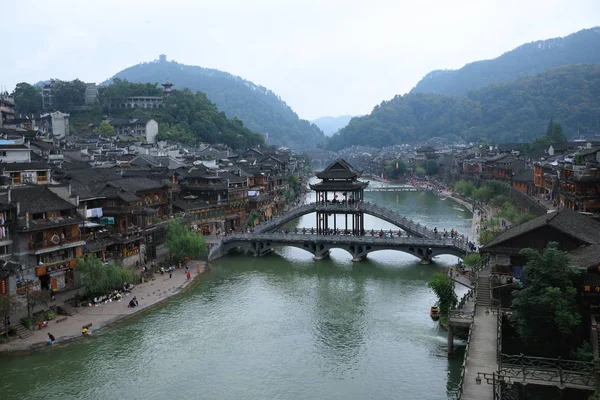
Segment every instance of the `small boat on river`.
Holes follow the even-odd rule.
[[[430,310],[430,314],[431,318],[435,321],[439,319],[439,307],[435,306],[432,306]]]

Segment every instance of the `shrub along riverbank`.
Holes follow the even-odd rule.
[[[511,188],[509,184],[505,182],[495,181],[487,181],[477,188],[472,181],[460,180],[452,185],[453,189],[462,197],[487,205],[496,211],[491,215],[487,217],[482,225],[482,230],[479,234],[479,242],[483,245],[488,243],[496,237],[511,225],[519,225],[535,218],[535,216],[528,211],[518,206],[511,198]]]

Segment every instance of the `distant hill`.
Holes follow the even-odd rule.
[[[331,117],[333,116],[328,116],[317,118],[311,122],[316,125],[323,131],[326,136],[331,136],[335,133],[340,129],[346,126],[348,123],[354,116],[348,115],[342,115],[344,116]]]
[[[600,26],[576,32],[563,38],[555,38],[527,43],[494,59],[470,63],[457,70],[438,70],[427,73],[410,92],[414,93],[463,94],[469,91],[490,85],[514,80],[518,78],[536,75],[557,67],[584,63],[589,64],[600,63]]]
[[[173,83],[175,88],[187,88],[191,90],[204,92],[213,103],[230,118],[237,117],[250,129],[266,136],[269,144],[288,147],[297,150],[304,150],[314,148],[325,141],[324,133],[315,125],[305,120],[301,120],[297,115],[278,95],[266,88],[223,71],[181,64],[173,61],[154,61],[133,66],[119,72],[103,84],[109,83],[114,78],[124,79],[131,82],[154,83],[161,83],[167,80]]]
[[[352,119],[348,125],[328,140],[327,148],[336,150],[355,145],[383,146],[406,143],[421,143],[433,137],[446,137],[454,135],[468,142],[475,142],[481,139],[497,142],[526,142],[545,134],[549,120],[559,121],[567,136],[588,135],[600,132],[600,64],[559,67],[538,75],[503,84],[493,85],[464,94],[451,96],[439,94],[411,93],[382,102],[367,116]]]

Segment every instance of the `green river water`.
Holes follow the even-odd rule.
[[[309,253],[293,248],[282,248],[272,255],[261,258],[239,255],[227,256],[211,264],[211,269],[194,288],[151,311],[119,323],[83,340],[23,357],[0,357],[0,399],[345,399],[445,399],[458,383],[462,354],[449,359],[446,355],[446,335],[429,316],[429,308],[437,300],[426,284],[430,276],[456,262],[455,256],[439,257],[431,265],[420,265],[415,257],[400,252],[386,251],[371,253],[366,260],[354,264],[343,250],[333,250],[329,260],[314,261]],[[430,193],[395,193],[369,192],[365,200],[375,201],[428,226],[468,233],[471,225],[471,212],[450,200],[441,200]],[[391,229],[391,224],[366,216],[366,229]],[[314,215],[308,215],[293,224],[299,227],[314,226]]]

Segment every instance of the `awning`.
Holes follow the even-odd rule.
[[[84,221],[81,225],[80,223],[80,227],[92,228],[95,227],[101,227],[105,225],[101,224],[100,224],[88,221]]]
[[[108,225],[114,225],[115,221],[114,217],[102,217],[101,219],[100,217],[100,222],[101,222]]]

